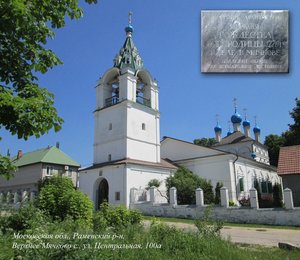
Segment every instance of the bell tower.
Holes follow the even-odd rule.
[[[129,25],[125,28],[126,36],[125,42],[113,61],[114,65],[98,80],[96,88],[96,108],[94,112],[95,127],[94,132],[94,165],[111,161],[115,161],[125,159],[129,159],[156,163],[160,163],[160,117],[158,103],[158,88],[157,83],[143,66],[143,62],[135,45],[132,38],[133,30],[131,23],[131,13],[129,13]]]

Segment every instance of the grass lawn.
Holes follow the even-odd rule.
[[[292,226],[280,226],[270,225],[252,224],[248,224],[234,223],[230,223],[224,222],[224,226],[226,227],[227,226],[245,227],[256,228],[264,228],[281,229],[300,230],[300,227]],[[143,219],[152,221],[151,220],[155,219],[158,221],[165,222],[184,223],[190,224],[194,224],[194,220],[192,219],[173,218],[165,217],[159,217],[147,216],[143,216]]]

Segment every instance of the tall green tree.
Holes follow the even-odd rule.
[[[195,192],[197,188],[202,188],[204,195],[204,204],[210,204],[214,202],[214,198],[213,187],[210,181],[209,181],[196,175],[188,169],[184,167],[180,167],[173,176],[171,176],[166,179],[167,194],[169,197],[169,192],[170,188],[175,187],[177,190],[177,198],[178,204],[196,204],[196,199]]]
[[[277,166],[279,157],[279,153],[280,147],[282,147],[283,146],[285,142],[285,138],[282,136],[271,134],[267,136],[266,137],[264,143],[268,148],[269,156],[270,160],[270,164],[274,166]]]
[[[280,147],[285,146],[299,145],[300,143],[300,100],[297,98],[295,99],[296,105],[290,113],[289,113],[294,122],[293,124],[289,124],[289,129],[281,134],[281,136],[271,134],[271,135],[266,136],[264,144],[268,147],[268,149],[270,160],[270,164],[276,166],[278,165],[279,153]]]
[[[62,28],[65,24],[65,19],[67,15],[72,19],[79,19],[82,15],[82,10],[78,4],[78,0],[50,0],[46,1],[34,0],[0,0],[0,128],[4,128],[13,135],[26,140],[31,136],[39,137],[52,129],[59,131],[63,123],[63,119],[59,117],[57,111],[54,106],[54,95],[45,88],[39,85],[37,73],[45,73],[54,66],[62,63],[60,59],[50,50],[46,48],[47,40],[55,36],[53,29]],[[13,165],[7,162],[7,157],[0,155],[0,174],[9,177],[14,169]],[[96,3],[98,0],[86,0],[87,3]]]
[[[199,138],[201,139],[196,139],[194,140],[194,144],[203,146],[208,147],[210,147],[218,142],[216,140],[215,138]]]
[[[300,100],[297,98],[295,99],[296,105],[290,113],[290,115],[294,122],[293,124],[289,124],[289,130],[283,133],[283,135],[285,139],[285,145],[288,146],[292,145],[296,145],[300,144]]]

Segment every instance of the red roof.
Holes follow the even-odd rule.
[[[296,146],[292,146],[282,147],[280,148],[279,159],[277,171],[278,171],[278,175],[296,174],[300,174],[300,145],[294,145]]]

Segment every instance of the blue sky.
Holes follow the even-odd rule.
[[[40,84],[55,94],[55,104],[61,117],[65,120],[62,130],[58,133],[50,132],[39,139],[31,138],[27,141],[18,140],[16,136],[11,136],[2,130],[0,134],[3,138],[0,144],[0,152],[5,155],[8,148],[14,156],[19,148],[26,152],[52,145],[59,141],[63,150],[83,166],[91,164],[93,159],[93,135],[94,131],[93,112],[95,105],[95,82],[102,74],[113,65],[113,58],[125,41],[124,29],[128,21],[128,12],[133,11],[132,23],[134,27],[133,39],[139,51],[145,66],[158,81],[160,92],[161,136],[169,136],[189,141],[197,138],[214,136],[213,128],[216,124],[215,114],[219,114],[224,136],[228,130],[228,121],[233,113],[233,98],[237,97],[238,111],[242,114],[245,107],[248,112],[248,118],[254,127],[254,116],[257,116],[258,124],[262,130],[262,142],[265,136],[272,133],[279,134],[288,128],[287,124],[292,122],[288,112],[295,106],[295,97],[300,97],[300,89],[298,85],[300,81],[300,55],[299,51],[300,35],[299,27],[300,21],[300,3],[296,0],[229,0],[225,1],[219,0],[163,0],[99,0],[98,5],[88,5],[81,1],[85,17],[76,21],[68,21],[66,27],[58,30],[55,39],[48,42],[48,46],[63,60],[64,65],[58,66],[40,77]],[[290,11],[290,72],[286,74],[200,74],[200,11],[207,9],[282,9]]]

